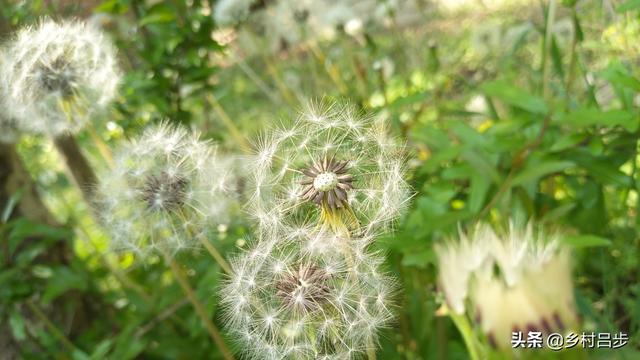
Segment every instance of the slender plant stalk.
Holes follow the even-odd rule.
[[[97,132],[93,123],[87,125],[88,132],[100,154],[110,168],[113,168],[114,164],[113,156],[111,151],[102,138]]]
[[[86,157],[85,157],[75,139],[71,135],[65,134],[54,138],[53,140],[55,145],[64,158],[68,168],[74,180],[81,192],[85,200],[90,206],[95,204],[95,195],[97,180],[96,176]]]
[[[479,353],[478,344],[473,334],[472,328],[468,320],[464,314],[460,315],[453,312],[449,311],[449,315],[460,332],[462,336],[470,356],[471,360],[481,360]]]
[[[256,85],[265,95],[270,101],[276,105],[281,105],[281,101],[273,95],[273,91],[269,87],[253,70],[244,60],[238,57],[238,61],[237,63],[239,67]]]
[[[376,356],[376,352],[374,344],[370,341],[369,342],[367,350],[367,356],[369,360],[376,360],[377,358]]]
[[[69,353],[72,353],[78,350],[74,344],[63,334],[39,307],[30,300],[27,300],[25,303],[38,319],[43,322],[48,331],[62,343]]]
[[[166,262],[169,266],[176,280],[191,303],[201,320],[204,324],[210,336],[219,349],[226,360],[230,360],[234,359],[233,356],[225,343],[223,338],[216,326],[212,322],[203,305],[198,299],[194,291],[185,276],[182,270],[178,265],[166,251],[162,250]]]
[[[294,100],[294,96],[292,95],[282,79],[281,79],[277,69],[270,57],[265,56],[264,59],[267,69],[274,80],[275,84],[280,90],[286,102],[291,105],[295,105],[296,101]]]
[[[89,230],[80,222],[78,222],[78,227],[83,234],[86,238],[86,242],[91,246],[93,250],[98,256],[100,260],[109,270],[123,286],[131,289],[138,293],[143,299],[147,303],[151,303],[151,296],[144,291],[143,287],[132,280],[118,267],[111,262],[100,250],[97,246],[92,240]]]
[[[220,253],[206,238],[202,236],[198,236],[198,238],[201,243],[218,264],[219,264],[225,273],[230,274],[232,269],[228,263]]]
[[[549,100],[550,92],[549,82],[550,78],[550,63],[549,59],[553,40],[553,27],[555,20],[555,16],[556,12],[557,4],[556,0],[550,0],[549,3],[547,12],[546,21],[544,43],[544,50],[542,67],[543,77],[543,97],[545,100]]]
[[[230,117],[222,107],[214,96],[208,93],[207,98],[209,102],[218,116],[222,121],[224,125],[228,130],[230,134],[239,145],[242,150],[246,152],[250,150],[251,148],[246,138],[242,134],[233,121]]]
[[[319,46],[313,42],[309,42],[309,47],[313,55],[315,56],[319,63],[327,72],[331,79],[334,83],[342,95],[346,95],[348,93],[348,89],[338,68],[334,64],[327,65],[326,57]]]

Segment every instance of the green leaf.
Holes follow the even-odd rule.
[[[633,185],[632,180],[628,175],[622,172],[607,158],[593,156],[584,151],[577,151],[571,153],[568,157],[581,167],[587,170],[593,178],[604,184],[614,184],[623,187],[629,187]]]
[[[550,149],[551,152],[559,152],[567,149],[573,147],[583,141],[588,137],[588,134],[578,133],[573,132],[568,134],[564,135],[556,140],[553,144]]]
[[[24,319],[21,314],[17,311],[11,311],[9,319],[9,324],[13,335],[16,340],[21,341],[25,340],[26,338],[25,324]]]
[[[140,20],[139,25],[141,27],[145,26],[150,24],[165,23],[171,22],[175,20],[175,14],[168,9],[159,10],[146,16]]]
[[[45,303],[49,303],[59,296],[72,289],[86,290],[88,285],[85,277],[75,272],[71,269],[67,267],[62,266],[55,269],[51,277],[48,281],[41,300]]]
[[[544,161],[544,162],[532,164],[528,165],[526,168],[513,178],[512,182],[512,186],[518,186],[528,182],[533,181],[550,174],[563,171],[563,170],[576,165],[570,161]]]
[[[419,250],[415,249],[409,249],[411,250],[404,253],[402,260],[402,266],[415,266],[421,268],[425,268],[429,264],[435,263],[435,255],[431,247],[426,249]]]
[[[637,131],[640,118],[635,114],[622,110],[601,111],[601,110],[593,108],[584,108],[570,113],[560,114],[553,119],[556,121],[565,124],[579,127],[583,127],[596,125],[613,127],[614,126],[620,126],[631,132]]]
[[[640,8],[640,0],[628,0],[616,8],[616,12],[620,13]]]
[[[476,174],[471,178],[471,184],[469,192],[469,210],[474,213],[480,211],[483,205],[488,191],[490,187],[490,183],[489,179],[483,176]]]
[[[612,62],[606,69],[597,74],[608,81],[615,85],[620,85],[631,89],[636,91],[640,91],[640,81],[629,73],[629,72],[625,66],[618,62]]]
[[[107,354],[111,348],[114,342],[110,339],[106,339],[101,342],[97,345],[95,349],[92,353],[90,357],[92,360],[96,360],[105,359]]]
[[[471,150],[467,150],[462,153],[462,158],[470,164],[480,175],[488,177],[495,183],[500,183],[502,179],[499,173],[495,167],[481,152]]]
[[[536,114],[546,115],[549,110],[544,100],[525,91],[501,81],[494,81],[483,85],[481,88],[484,93],[489,96],[494,97],[514,107]]]
[[[5,207],[4,208],[0,218],[0,222],[5,223],[6,223],[13,212],[13,210],[18,203],[24,191],[24,188],[21,188],[15,193],[10,196]]]
[[[611,240],[594,235],[574,235],[572,236],[567,236],[562,239],[562,242],[566,245],[576,248],[598,247],[611,245]]]

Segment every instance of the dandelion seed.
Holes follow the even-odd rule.
[[[571,277],[569,251],[559,245],[559,235],[534,231],[532,223],[522,229],[512,223],[506,233],[495,232],[489,225],[479,225],[469,234],[461,233],[459,241],[436,247],[439,264],[439,282],[451,311],[460,314],[466,313],[476,321],[489,340],[492,346],[504,349],[510,349],[511,332],[518,328],[523,331],[560,332],[576,326],[578,322],[575,310]]]
[[[115,168],[100,175],[99,193],[101,214],[105,228],[111,232],[115,249],[125,249],[143,253],[160,246],[173,251],[194,245],[209,229],[216,230],[218,225],[228,224],[229,218],[237,206],[236,188],[237,180],[231,175],[230,161],[215,153],[215,149],[209,142],[199,140],[198,134],[191,134],[183,129],[164,124],[147,129],[141,137],[123,146],[115,154]],[[226,182],[223,187],[218,184],[221,173]]]
[[[90,25],[80,22],[63,22],[59,23],[49,20],[44,20],[36,26],[26,28],[18,32],[13,40],[9,42],[4,51],[6,55],[0,66],[0,89],[7,108],[9,117],[15,118],[21,131],[47,134],[53,136],[77,132],[103,110],[115,96],[120,77],[114,48],[101,31]]]
[[[317,104],[311,103],[294,124],[264,135],[257,145],[256,158],[251,167],[253,175],[253,195],[249,212],[258,220],[262,227],[279,226],[294,228],[302,221],[314,225],[319,223],[339,232],[361,229],[365,232],[388,227],[406,205],[411,194],[405,179],[405,162],[404,147],[390,135],[380,119],[359,116],[352,107],[333,104]],[[266,213],[274,216],[266,222]]]

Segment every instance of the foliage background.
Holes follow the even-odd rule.
[[[399,279],[398,322],[383,334],[378,356],[383,359],[467,359],[463,342],[449,318],[435,316],[442,300],[436,292],[434,243],[455,232],[459,223],[465,225],[477,220],[499,223],[512,216],[531,218],[568,231],[567,242],[574,247],[575,292],[585,331],[629,332],[632,341],[621,351],[594,350],[577,354],[547,354],[542,357],[638,359],[640,320],[638,174],[640,23],[638,1],[583,0],[559,2],[551,22],[548,2],[505,1],[465,2],[453,9],[445,2],[415,1],[418,18],[404,24],[401,14],[390,13],[384,26],[365,24],[364,32],[355,38],[339,30],[336,37],[271,48],[275,34],[254,32],[252,46],[243,48],[232,30],[217,27],[211,15],[213,3],[207,0],[173,1],[114,0],[73,2],[1,0],[0,27],[3,37],[43,16],[89,19],[102,25],[116,41],[126,74],[117,103],[107,117],[99,119],[77,138],[96,169],[105,166],[101,151],[141,132],[146,125],[166,118],[199,129],[229,152],[247,152],[247,140],[278,119],[293,116],[305,100],[317,98],[346,98],[364,109],[386,117],[396,132],[407,139],[411,155],[410,181],[416,192],[412,207],[397,226],[397,232],[378,243],[387,254],[389,268]],[[24,136],[16,148],[52,218],[47,225],[13,213],[22,192],[12,193],[1,206],[0,331],[0,358],[59,359],[215,359],[221,357],[173,278],[158,257],[136,262],[130,254],[108,253],[108,240],[95,224],[49,140]],[[183,252],[177,258],[218,327],[216,287],[222,275],[219,267],[201,252]],[[240,218],[212,238],[226,254],[236,253],[252,230]],[[56,248],[64,249],[61,259],[49,256]]]

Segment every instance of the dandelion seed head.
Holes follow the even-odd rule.
[[[403,144],[390,135],[388,130],[381,121],[371,117],[362,116],[349,105],[311,102],[293,123],[263,135],[256,143],[256,159],[251,165],[251,171],[254,175],[249,212],[265,226],[264,209],[278,209],[278,213],[270,212],[277,217],[270,219],[274,226],[290,226],[290,222],[302,219],[314,224],[320,223],[333,225],[341,223],[350,230],[360,227],[372,230],[388,228],[409,202],[410,190],[405,178],[405,156]]]
[[[57,136],[63,133],[77,132],[96,116],[101,113],[115,96],[120,78],[114,47],[101,31],[89,24],[81,22],[55,22],[51,20],[43,20],[37,25],[20,30],[4,49],[4,60],[0,62],[0,88],[9,116],[16,119],[21,131],[38,133]]]
[[[288,358],[294,356],[301,359],[336,358],[353,359],[363,355],[370,341],[376,342],[378,330],[388,325],[393,318],[391,296],[395,284],[377,267],[375,273],[371,273],[371,264],[381,264],[378,253],[359,258],[352,256],[348,238],[341,238],[342,245],[321,253],[308,251],[307,243],[322,237],[336,237],[333,233],[320,231],[316,234],[287,235],[284,231],[264,236],[254,244],[256,248],[231,261],[233,271],[220,293],[224,319],[229,331],[236,334],[243,349],[254,348],[244,353],[249,358],[263,358],[268,351],[275,358]],[[254,274],[253,286],[238,286],[239,278],[246,278],[248,272]],[[256,251],[260,253],[260,257],[255,256]]]
[[[232,162],[217,154],[213,145],[199,139],[199,135],[166,123],[148,128],[141,136],[125,144],[116,151],[114,158],[115,169],[105,171],[99,177],[99,208],[105,228],[112,233],[114,249],[133,249],[142,254],[159,247],[172,251],[195,246],[198,242],[198,237],[203,236],[219,224],[227,224],[230,216],[237,208],[237,192],[233,183],[238,181],[230,176],[232,170],[225,167]],[[222,173],[227,184],[220,186],[216,177]]]

